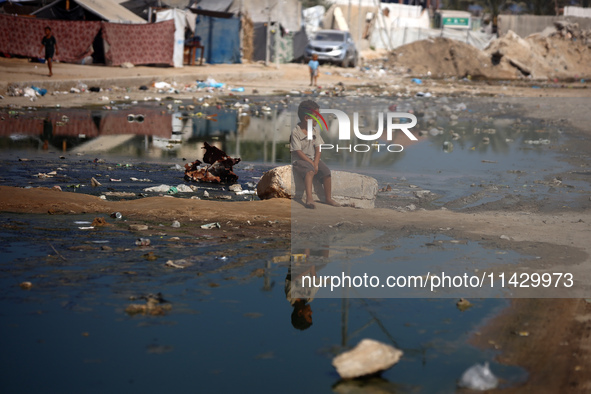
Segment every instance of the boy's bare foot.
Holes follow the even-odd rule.
[[[312,202],[307,202],[303,205],[308,209],[315,209],[315,204]]]
[[[341,204],[340,204],[334,200],[331,199],[326,201],[326,204],[336,207],[341,207]]]

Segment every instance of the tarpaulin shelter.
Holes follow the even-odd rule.
[[[157,12],[156,17],[157,22],[169,20],[173,20],[175,25],[174,46],[173,62],[175,67],[183,67],[184,56],[185,32],[188,27],[192,33],[195,31],[195,25],[196,21],[195,14],[190,11],[181,10],[176,8],[162,10]]]
[[[302,58],[305,54],[305,48],[308,42],[305,28],[303,25],[298,32],[287,32],[282,28],[279,37],[279,41],[278,45],[275,44],[276,36],[272,31],[270,38],[270,59],[275,59],[275,51],[278,49],[279,62],[284,63],[290,62],[294,60]],[[266,51],[267,29],[266,23],[254,23],[253,54],[253,61],[259,61],[266,60]]]
[[[187,9],[195,0],[114,0],[119,4],[139,16],[149,21],[150,20],[150,11],[155,9],[168,8]]]
[[[229,13],[199,10],[192,10],[197,14],[195,28],[195,37],[200,37],[201,41],[205,48],[205,56],[207,63],[213,64],[230,63],[241,63],[240,48],[240,32],[241,24],[239,18]]]
[[[278,45],[280,62],[286,62],[291,61],[304,55],[304,50],[307,43],[307,37],[301,35],[302,23],[301,12],[301,2],[297,0],[284,0],[280,2],[273,0],[200,0],[195,3],[193,9],[198,8],[205,11],[222,12],[240,16],[247,15],[252,21],[254,26],[253,43],[253,55],[251,61],[266,60],[267,42],[267,25],[270,21],[272,26],[281,26],[282,33]],[[270,43],[271,60],[276,49],[274,33],[270,35]],[[243,43],[243,48],[247,45]]]
[[[58,41],[59,54],[56,58],[61,61],[68,62],[78,62],[92,53],[92,44],[101,27],[100,22],[68,21],[51,20],[51,21],[32,18],[6,15],[0,14],[0,52],[35,58],[41,56],[41,40],[44,35],[44,27],[49,25]]]
[[[289,32],[295,32],[300,30],[302,23],[302,11],[301,2],[297,0],[233,0],[225,11],[236,14],[242,13],[246,12],[255,24],[269,21],[278,23]],[[229,0],[223,0],[220,2],[225,2]],[[202,4],[198,3],[199,7]]]
[[[105,55],[107,64],[117,66],[127,62],[131,63],[135,65],[142,64],[165,64],[173,66],[174,43],[175,27],[173,19],[167,21],[148,24],[126,24],[102,22],[102,30],[105,43]]]
[[[32,13],[38,18],[68,20],[95,20],[120,23],[146,23],[147,21],[120,5],[114,0],[70,0],[68,9],[64,6],[65,0],[57,0],[44,7]]]
[[[38,18],[55,20],[70,21],[100,21],[120,23],[134,23],[145,24],[146,20],[136,15],[120,5],[114,0],[71,0],[67,3],[63,0],[57,0],[31,13]],[[88,52],[93,53],[93,62],[98,63],[105,63],[103,36],[98,32],[91,43],[93,48]],[[54,32],[61,50],[61,37]],[[82,62],[82,57],[81,59],[71,62]],[[63,61],[69,62],[69,60],[59,59]]]

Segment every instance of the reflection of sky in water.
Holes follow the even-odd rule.
[[[340,298],[344,292],[355,298],[431,297],[435,294],[440,297],[452,298],[473,297],[497,297],[518,296],[506,288],[501,288],[498,273],[501,267],[510,267],[526,256],[513,252],[486,247],[476,242],[460,242],[449,237],[441,235],[398,237],[391,237],[386,233],[374,230],[358,229],[354,232],[328,229],[317,235],[307,236],[298,234],[310,223],[302,223],[299,220],[292,222],[292,253],[324,256],[316,261],[313,256],[310,263],[301,265],[299,275],[312,276],[310,266],[315,267],[316,275],[314,286],[319,287],[315,298]],[[478,286],[453,288],[438,285],[433,289],[425,277],[428,273],[440,277],[444,272],[447,277],[464,276],[481,278],[482,274],[487,273],[485,285],[480,288]],[[367,282],[373,276],[376,280],[373,286],[364,287],[353,284],[353,288],[344,290],[340,285],[343,280],[343,274],[351,278],[357,277],[359,282],[365,275]],[[421,277],[418,286],[407,285],[390,287],[384,283],[389,276],[409,278],[411,276]],[[306,291],[298,281],[298,288],[292,291],[299,297],[304,297]],[[328,276],[336,276],[336,281],[329,280],[327,287],[320,287],[322,279]],[[490,287],[492,271],[496,269],[494,286]],[[545,289],[540,296],[552,297],[551,291]],[[335,287],[331,291],[331,282]]]
[[[252,104],[247,111],[233,107],[198,107],[191,111],[179,108],[176,103],[170,112],[163,106],[145,104],[141,106],[123,106],[117,110],[79,109],[3,111],[4,121],[0,121],[0,134],[5,148],[41,149],[48,132],[43,126],[50,122],[53,129],[49,142],[52,149],[62,150],[65,139],[67,151],[153,157],[198,157],[202,141],[215,141],[228,153],[250,162],[279,163],[289,161],[288,143],[290,131],[296,122],[294,106],[274,105],[264,112],[262,106]],[[331,164],[345,168],[357,168],[394,169],[398,172],[423,173],[444,169],[454,172],[486,172],[491,166],[481,160],[497,161],[495,170],[517,167],[533,159],[544,162],[551,159],[546,145],[525,145],[523,141],[550,138],[553,144],[557,139],[554,130],[542,130],[543,126],[532,124],[515,126],[512,117],[508,115],[502,125],[495,125],[496,118],[480,119],[492,113],[489,106],[482,104],[477,100],[468,103],[469,110],[447,112],[440,109],[446,107],[455,108],[454,104],[435,101],[397,101],[381,99],[361,100],[337,100],[319,99],[320,107],[341,109],[347,113],[359,112],[361,131],[377,130],[378,114],[393,110],[403,112],[412,111],[418,116],[419,124],[411,130],[419,139],[419,143],[409,140],[398,130],[393,142],[406,147],[402,153],[378,152],[374,149],[367,153],[349,154],[342,149],[338,154],[331,150],[323,152],[324,159]],[[325,115],[329,128],[321,132],[327,143],[344,146],[349,143],[337,140],[338,126],[333,115]],[[419,136],[419,131],[427,131],[435,127],[443,128],[444,134]],[[453,152],[447,154],[442,148],[445,141],[453,143]],[[498,131],[494,134],[474,133],[475,128],[483,130],[493,128]],[[458,125],[450,125],[449,114],[460,116]],[[144,115],[144,121],[128,120],[130,115]],[[450,132],[456,132],[461,138],[453,141]],[[353,139],[350,144],[370,143]],[[489,144],[482,143],[483,136],[491,139]]]
[[[467,109],[460,109],[462,100],[432,99],[395,100],[390,98],[356,99],[334,99],[318,98],[321,108],[337,108],[349,113],[359,111],[360,129],[364,131],[376,130],[378,115],[389,111],[414,112],[420,121],[412,131],[419,141],[411,141],[400,131],[396,131],[394,143],[404,146],[402,153],[372,150],[366,153],[323,151],[322,158],[331,168],[363,172],[378,179],[381,185],[399,181],[403,176],[410,182],[452,199],[464,194],[467,186],[494,185],[512,193],[531,190],[546,192],[547,186],[534,184],[547,175],[547,171],[560,172],[569,169],[567,164],[556,160],[556,146],[561,141],[557,129],[536,121],[515,122],[524,115],[511,106],[496,106],[484,100],[465,100]],[[6,119],[0,122],[0,149],[42,151],[47,134],[43,126],[44,119],[53,122],[53,133],[48,149],[59,153],[65,146],[68,153],[85,153],[99,157],[107,156],[137,158],[141,160],[202,159],[204,141],[208,141],[235,157],[242,157],[243,163],[286,164],[290,162],[289,135],[297,120],[294,101],[287,105],[277,102],[264,110],[262,104],[251,104],[247,110],[232,105],[200,107],[188,112],[175,103],[171,112],[164,106],[149,104],[109,111],[105,110],[72,109],[25,111],[17,116],[6,110],[1,115]],[[337,140],[338,126],[333,115],[325,115],[329,130],[321,131],[327,144],[346,146],[370,142],[354,140],[346,142]],[[127,121],[130,114],[144,114],[144,122]],[[525,141],[549,140],[549,144],[529,144]],[[62,115],[69,116],[69,122],[63,122]],[[457,120],[451,121],[450,116],[458,116]]]
[[[0,306],[2,313],[0,327],[0,366],[4,370],[3,389],[7,392],[114,392],[124,388],[148,393],[165,391],[230,392],[327,392],[339,380],[331,363],[333,355],[367,337],[394,344],[406,352],[402,361],[382,376],[405,393],[417,388],[422,392],[451,392],[463,371],[474,363],[493,359],[494,353],[478,351],[467,344],[469,333],[507,303],[501,300],[471,300],[475,306],[464,313],[456,309],[454,300],[407,299],[353,300],[317,299],[312,301],[313,325],[303,332],[291,326],[291,308],[283,289],[287,266],[270,262],[273,255],[286,254],[288,250],[262,250],[271,240],[236,244],[238,253],[222,264],[208,253],[225,250],[214,238],[194,243],[194,237],[181,236],[180,247],[152,236],[154,254],[162,257],[153,263],[141,257],[147,251],[133,247],[135,237],[124,230],[109,228],[94,232],[79,231],[73,221],[93,219],[87,216],[54,217],[18,215],[2,215],[0,237],[10,241],[0,246]],[[122,310],[130,303],[128,296],[160,292],[174,307],[165,317],[126,316]],[[186,256],[192,253],[203,257],[196,265],[182,270],[165,269],[163,265],[166,259]],[[128,247],[128,252],[70,251],[68,246],[89,245],[98,240],[108,240],[111,248]],[[512,382],[525,376],[519,370],[492,363],[494,373]],[[33,290],[23,291],[16,285],[25,279],[34,282]],[[47,241],[68,260],[46,257],[51,251]],[[252,276],[252,271],[261,268],[266,269],[263,277]],[[133,270],[137,275],[124,274]]]

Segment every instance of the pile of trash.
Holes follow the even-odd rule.
[[[233,171],[233,166],[240,162],[241,158],[231,158],[223,151],[216,147],[204,142],[204,148],[206,151],[203,158],[203,162],[208,166],[202,166],[203,163],[198,159],[193,162],[185,165],[185,180],[188,181],[218,183],[224,182],[229,183],[233,183],[237,181],[238,177]]]
[[[529,78],[539,80],[581,80],[591,77],[591,38],[591,30],[581,30],[575,22],[559,21],[553,27],[549,27],[540,33],[533,34],[524,39],[512,31],[493,41],[482,51],[466,43],[446,38],[432,38],[415,42],[399,47],[392,51],[384,62],[384,67],[397,73],[438,78],[452,77],[474,79],[510,79]]]

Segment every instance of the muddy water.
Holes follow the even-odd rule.
[[[158,392],[165,390],[213,392],[247,391],[252,392],[339,392],[356,383],[340,382],[331,364],[332,357],[367,336],[402,348],[406,355],[398,365],[366,384],[409,392],[451,392],[463,371],[473,363],[493,360],[494,352],[479,351],[466,344],[469,335],[507,303],[502,300],[474,299],[472,308],[462,312],[455,307],[455,300],[429,299],[317,299],[312,302],[313,325],[305,331],[296,330],[291,323],[292,308],[286,298],[283,286],[290,263],[281,257],[289,254],[289,244],[271,239],[261,239],[233,244],[230,250],[217,234],[204,232],[199,236],[171,232],[168,226],[150,236],[151,246],[136,246],[137,235],[130,233],[124,223],[93,230],[82,230],[93,217],[85,215],[59,216],[1,215],[0,236],[4,241],[0,249],[1,365],[4,371],[3,388],[8,392],[38,392],[47,390],[63,392],[102,392],[126,389],[135,391]],[[141,296],[159,293],[170,309],[162,315],[127,314],[125,310],[128,305],[145,303]],[[510,385],[526,379],[524,371],[492,363],[492,369]],[[183,258],[193,264],[183,269],[165,267],[166,260]],[[29,291],[18,288],[21,281],[31,281],[34,285]],[[303,380],[294,379],[294,371],[303,371]]]
[[[411,99],[383,98],[354,99],[316,97],[322,108],[339,108],[348,113],[358,112],[362,132],[373,132],[377,129],[379,116],[388,111],[408,112],[417,115],[418,123],[412,130],[418,141],[411,141],[399,132],[394,134],[394,143],[403,148],[401,152],[393,153],[372,146],[368,152],[349,153],[345,150],[325,149],[323,158],[333,169],[350,170],[365,173],[378,179],[381,187],[392,186],[396,190],[383,196],[380,206],[393,207],[401,206],[419,188],[433,192],[427,202],[422,200],[420,206],[459,209],[518,207],[523,200],[553,209],[560,207],[580,205],[581,194],[589,189],[588,182],[577,180],[562,181],[561,175],[572,171],[573,167],[560,159],[569,126],[558,122],[544,122],[529,118],[518,104],[502,104],[482,99],[417,98]],[[1,166],[10,167],[10,159],[38,157],[43,162],[62,156],[73,162],[87,162],[94,159],[104,159],[111,164],[162,162],[183,166],[187,162],[202,158],[204,140],[212,143],[233,156],[243,158],[236,170],[256,168],[262,170],[291,162],[288,145],[290,130],[297,121],[295,116],[298,99],[254,98],[204,106],[203,102],[188,110],[190,102],[166,101],[134,105],[124,103],[91,109],[0,109],[0,146],[2,157],[9,160]],[[327,114],[327,127],[322,133],[327,144],[343,148],[368,143],[355,138],[346,143],[338,140],[338,123]],[[11,176],[4,180],[11,185]]]
[[[313,325],[304,332],[291,325],[292,308],[285,295],[284,284],[289,264],[290,245],[273,238],[226,244],[214,232],[175,234],[180,240],[172,240],[168,222],[150,237],[150,247],[135,246],[136,236],[123,224],[97,230],[80,230],[93,216],[0,215],[0,324],[1,366],[6,373],[2,383],[7,392],[57,391],[62,392],[102,392],[128,389],[155,393],[164,390],[201,391],[344,392],[359,384],[340,382],[330,362],[333,356],[368,336],[404,349],[405,356],[397,366],[365,384],[395,392],[452,392],[462,371],[477,362],[492,361],[496,353],[476,350],[466,340],[507,303],[500,299],[472,299],[473,307],[463,312],[456,308],[454,299],[317,299],[312,302]],[[101,195],[111,192],[132,193],[127,197],[107,195],[107,199],[140,198],[151,193],[143,190],[149,186],[183,184],[183,163],[200,158],[203,141],[213,142],[229,154],[244,159],[236,169],[244,189],[252,190],[261,174],[271,166],[289,163],[288,137],[294,119],[288,105],[277,101],[256,103],[254,98],[247,109],[230,105],[201,107],[189,112],[170,100],[172,111],[157,103],[137,105],[119,104],[110,109],[0,110],[0,184],[23,187],[58,186],[65,190]],[[469,101],[463,109],[461,100],[399,100],[387,98],[372,102],[384,110],[396,102],[396,110],[414,112],[419,119],[417,143],[402,142],[403,153],[387,154],[373,150],[362,155],[348,156],[326,152],[323,156],[332,168],[365,172],[393,189],[379,193],[377,205],[404,209],[409,202],[427,208],[471,209],[496,204],[509,206],[531,198],[551,206],[573,203],[589,184],[554,180],[555,176],[573,169],[558,158],[566,132],[560,126],[524,119],[516,107],[490,107],[490,103]],[[422,253],[404,252],[398,258],[410,264],[423,261],[496,259],[497,252],[471,242],[447,248],[424,248]],[[132,303],[145,303],[144,296],[159,293],[171,308],[161,315],[126,314],[125,309]],[[509,386],[525,379],[524,371],[492,363],[492,370]],[[198,191],[174,196],[203,198],[206,190],[213,198],[230,195],[223,185],[198,185]],[[183,270],[165,267],[166,260],[187,260],[191,265]],[[417,201],[415,190],[431,190],[433,198]],[[366,109],[366,128],[372,129],[376,110]],[[332,124],[325,139],[330,143],[337,143]],[[405,245],[423,244],[433,240],[416,237]],[[18,283],[32,281],[32,290],[21,290]],[[94,177],[104,186],[92,189],[89,178]],[[504,255],[503,260],[519,260],[519,255]],[[252,197],[231,195],[232,200]]]

